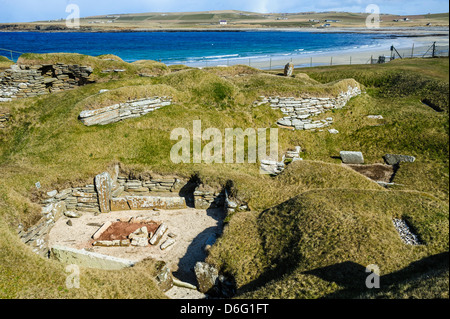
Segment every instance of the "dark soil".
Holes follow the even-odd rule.
[[[395,174],[395,170],[394,166],[381,164],[362,165],[356,164],[349,165],[349,167],[371,179],[375,181],[379,181],[388,183],[392,182],[393,178]]]

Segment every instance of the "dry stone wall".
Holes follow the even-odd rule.
[[[335,98],[306,98],[284,97],[271,97],[261,96],[259,101],[254,102],[256,106],[268,103],[274,109],[279,109],[286,116],[278,120],[277,124],[282,127],[285,127],[297,130],[304,130],[319,129],[328,126],[333,123],[333,119],[331,117],[323,120],[314,120],[311,118],[332,109],[338,109],[344,107],[351,98],[361,94],[360,88],[349,86],[347,92],[342,92]]]
[[[85,126],[100,125],[104,125],[121,121],[126,119],[139,117],[156,110],[162,107],[167,106],[172,104],[172,98],[164,96],[162,97],[157,97],[145,98],[112,105],[110,106],[94,110],[85,110],[80,113],[79,118]]]
[[[188,206],[203,209],[225,207],[224,191],[211,188],[190,180],[186,180],[176,177],[152,176],[140,178],[131,178],[120,174],[117,166],[113,176],[106,172],[98,175],[93,179],[93,183],[80,187],[66,188],[59,191],[55,190],[46,193],[44,197],[39,203],[42,207],[41,212],[42,216],[37,224],[25,230],[22,224],[18,226],[18,235],[23,242],[31,247],[34,252],[44,257],[49,257],[48,235],[55,222],[62,216],[77,218],[86,213],[94,214],[107,213],[111,211],[166,209],[182,209]]]
[[[57,64],[33,65],[14,65],[0,73],[0,102],[6,102],[16,98],[32,97],[45,94],[63,91],[94,82],[88,78],[93,71],[89,66],[68,65],[61,63]]]
[[[8,112],[0,110],[0,129],[8,127],[7,126],[10,118],[10,114]]]

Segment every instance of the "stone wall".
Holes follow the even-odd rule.
[[[39,203],[42,207],[41,212],[41,219],[33,226],[26,230],[20,224],[18,228],[18,235],[24,243],[30,246],[35,253],[45,257],[49,257],[48,235],[55,222],[64,215],[70,218],[77,218],[86,213],[94,214],[107,213],[111,211],[165,209],[182,209],[189,206],[201,209],[224,207],[225,201],[224,192],[201,184],[196,180],[188,180],[177,177],[158,176],[132,177],[121,174],[117,165],[113,176],[106,172],[98,175],[93,179],[92,184],[47,192],[44,197]]]
[[[70,89],[93,82],[88,78],[93,71],[92,68],[86,66],[70,65],[59,63],[58,64],[32,65],[33,66],[23,65],[14,65],[0,73],[0,102],[10,101],[15,98],[32,97],[45,94],[62,91]]]
[[[8,122],[10,118],[10,114],[8,112],[0,110],[0,129],[8,127],[7,126]]]
[[[277,124],[282,127],[285,127],[297,130],[305,130],[318,129],[329,126],[333,121],[332,117],[322,120],[312,120],[311,118],[332,109],[338,109],[344,107],[351,98],[362,93],[358,87],[353,87],[349,86],[347,92],[342,92],[335,98],[306,98],[284,97],[269,97],[261,96],[259,101],[254,102],[256,106],[267,103],[274,109],[280,109],[286,116],[278,120]]]
[[[126,119],[139,117],[156,110],[162,107],[167,106],[172,104],[172,99],[164,96],[165,97],[155,97],[140,99],[112,105],[110,106],[94,110],[85,110],[80,113],[79,118],[85,126],[98,125],[104,125],[124,120]]]

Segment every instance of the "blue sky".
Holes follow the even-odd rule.
[[[95,15],[119,13],[160,12],[203,11],[212,10],[239,10],[265,13],[270,12],[340,11],[359,12],[365,12],[366,5],[373,4],[379,5],[381,13],[389,13],[407,15],[430,13],[440,13],[449,11],[449,4],[447,0],[340,0],[210,0],[109,0],[0,0],[0,22],[23,22],[54,19],[67,17],[66,6],[71,3],[77,4],[80,8],[81,17]]]

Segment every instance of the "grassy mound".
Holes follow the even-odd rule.
[[[92,66],[104,81],[64,92],[3,103],[2,107],[11,115],[7,128],[0,131],[0,251],[1,297],[128,298],[164,298],[154,283],[143,283],[136,280],[152,271],[151,261],[124,272],[110,273],[85,270],[84,290],[65,292],[63,277],[67,276],[62,265],[36,257],[14,234],[18,222],[31,226],[40,216],[40,206],[33,201],[35,182],[40,181],[43,192],[74,185],[91,183],[93,177],[119,162],[129,171],[187,176],[198,174],[206,184],[223,186],[231,179],[234,183],[237,197],[247,202],[252,211],[233,214],[227,217],[228,226],[218,243],[211,251],[209,261],[235,277],[239,287],[239,296],[265,298],[273,297],[304,298],[355,296],[378,297],[349,283],[348,277],[371,263],[379,264],[382,274],[397,278],[385,282],[393,290],[380,292],[380,297],[403,297],[426,294],[414,288],[421,282],[427,285],[448,283],[448,272],[433,271],[434,280],[423,277],[425,270],[408,271],[410,264],[448,251],[448,187],[448,116],[422,103],[418,92],[395,87],[395,82],[375,79],[387,79],[396,71],[422,73],[412,85],[419,85],[424,77],[442,84],[448,82],[448,59],[397,61],[385,65],[309,68],[291,79],[245,67],[196,69],[170,68],[154,77],[139,77],[140,71],[154,64],[145,62],[128,64],[112,57],[90,57],[79,55],[22,55],[23,63],[63,62]],[[320,118],[331,116],[339,133],[279,130],[279,155],[297,144],[302,147],[304,161],[293,163],[277,178],[259,174],[259,164],[173,164],[170,159],[170,149],[176,142],[169,139],[173,128],[185,128],[193,135],[192,121],[202,119],[202,130],[212,126],[222,132],[229,127],[250,128],[274,127],[282,113],[265,104],[255,108],[252,103],[259,95],[316,96],[334,95],[352,85],[357,85],[359,80],[369,92],[352,99],[345,108],[322,114]],[[173,96],[175,103],[141,117],[103,126],[85,127],[77,118],[82,111],[149,95]],[[416,163],[402,163],[394,178],[395,186],[386,190],[358,173],[341,165],[338,157],[341,150],[361,150],[368,164],[383,162],[382,157],[388,153],[416,156]],[[404,246],[392,226],[391,217],[405,217],[427,245],[415,247]],[[100,72],[104,69],[126,69],[113,78]],[[384,120],[370,120],[366,115],[383,114]],[[383,95],[387,90],[400,90],[403,94]],[[445,91],[433,89],[434,94],[445,99]],[[440,287],[432,296],[442,296]],[[106,93],[98,94],[100,89],[109,89]],[[335,270],[343,275],[332,277]]]
[[[389,98],[398,97],[413,96],[421,100],[429,101],[428,103],[434,105],[437,110],[448,112],[449,108],[449,79],[448,74],[449,62],[448,58],[439,58],[435,59],[412,59],[394,60],[393,62],[377,66],[371,65],[366,66],[362,69],[356,71],[350,66],[339,66],[332,69],[326,67],[312,68],[299,71],[305,72],[313,78],[323,83],[327,83],[339,79],[343,76],[353,77],[357,81],[366,86],[370,86],[378,96]]]
[[[85,105],[85,109],[95,109],[108,106],[119,103],[123,103],[132,100],[156,96],[162,97],[163,96],[172,97],[175,103],[183,97],[176,89],[166,85],[132,85],[134,86],[123,87],[96,94],[85,99],[81,103]]]
[[[91,76],[92,80],[99,81],[105,81],[113,79],[123,79],[141,74],[157,76],[170,73],[170,71],[166,65],[155,61],[138,61],[134,63],[128,63],[116,56],[112,55],[103,55],[96,57],[86,55],[71,53],[53,53],[43,54],[27,53],[20,56],[17,62],[19,64],[33,65],[61,63],[70,64],[74,64],[93,67],[94,71]],[[115,70],[125,70],[122,72],[113,72]],[[111,72],[103,72],[109,69]]]
[[[14,62],[5,57],[0,55],[0,70],[9,68],[10,66],[14,64]]]
[[[416,193],[355,190],[318,190],[307,192],[259,214],[250,213],[230,223],[218,245],[214,246],[209,259],[235,278],[245,298],[315,298],[330,295],[338,296],[365,291],[366,265],[377,264],[383,276],[400,270],[413,262],[432,255],[448,251],[448,207],[428,197]],[[405,245],[392,224],[392,218],[402,218],[407,220],[426,245],[416,247]],[[250,234],[251,241],[240,239],[240,234]]]

